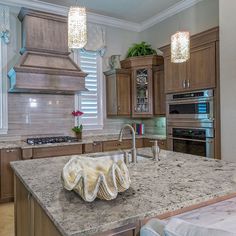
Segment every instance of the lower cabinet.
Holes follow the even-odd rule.
[[[58,156],[71,155],[82,154],[82,144],[74,144],[76,145],[71,145],[52,147],[46,147],[34,148],[33,151],[33,157],[34,159],[39,158],[55,157]]]
[[[151,147],[155,144],[152,142],[156,140],[152,139],[145,138],[143,141],[143,147]],[[165,140],[158,140],[158,144],[160,148],[160,149],[167,150],[167,141]]]
[[[93,153],[102,152],[103,148],[103,146],[102,142],[92,142],[94,143],[83,144],[83,154],[89,153]]]
[[[117,140],[107,141],[103,142],[103,151],[111,151],[118,150],[131,149],[132,147],[132,140],[128,139],[126,140],[122,140],[124,141],[120,142]],[[141,139],[136,139],[136,148],[140,148],[143,147],[143,140]]]
[[[13,200],[14,196],[14,185],[13,170],[11,169],[10,162],[15,161],[17,161],[21,159],[21,149],[19,148],[14,148],[12,149],[4,149],[0,150],[0,187],[1,185],[0,192],[0,202],[4,202]]]

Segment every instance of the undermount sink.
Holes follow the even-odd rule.
[[[90,155],[90,157],[98,158],[101,157],[109,159],[107,160],[112,160],[116,162],[120,160],[124,160],[124,153],[101,153],[101,156],[100,154],[98,155]],[[141,162],[147,160],[152,160],[152,158],[137,154],[137,162]],[[131,163],[131,159],[132,159],[131,155],[129,153],[129,163]]]

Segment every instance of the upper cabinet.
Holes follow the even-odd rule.
[[[138,118],[146,118],[151,117],[154,115],[164,115],[164,109],[162,108],[166,105],[159,103],[165,103],[164,94],[163,58],[164,57],[158,56],[146,56],[142,57],[137,57],[131,58],[121,61],[121,66],[124,68],[122,69],[111,70],[103,73],[106,75],[106,87],[107,95],[106,93],[107,107],[107,117],[122,116],[128,116]],[[160,67],[162,69],[156,69]],[[159,72],[162,71],[162,74]]]
[[[152,91],[153,77],[152,68],[146,67],[141,67],[139,68],[134,68],[132,72],[132,102],[133,106],[132,107],[132,116],[135,117],[146,117],[153,116],[153,95]]]
[[[216,46],[214,42],[213,43],[209,43],[205,45],[197,47],[191,49],[190,55],[190,59],[187,63],[187,89],[199,89],[214,88],[216,85]]]
[[[216,43],[219,39],[218,38],[218,28],[213,29],[209,30],[191,37],[191,41],[190,58],[187,62],[178,64],[171,62],[170,51],[170,47],[169,45],[161,49],[164,51],[165,77],[165,89],[166,93],[179,92],[183,91],[196,90],[211,88],[216,88]]]
[[[130,116],[131,104],[131,96],[130,98],[131,90],[131,71],[126,69],[114,69],[116,70],[111,70],[103,73],[106,75],[106,86],[107,116],[119,116],[128,117]]]

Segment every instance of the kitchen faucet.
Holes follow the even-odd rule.
[[[125,124],[121,129],[120,131],[119,138],[119,142],[123,141],[122,140],[123,134],[123,132],[125,128],[129,128],[131,130],[132,134],[132,150],[131,148],[132,161],[133,163],[137,163],[137,159],[136,146],[136,141],[134,128],[130,125],[129,124]]]

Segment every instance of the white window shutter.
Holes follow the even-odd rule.
[[[102,72],[101,74],[102,69],[101,58],[97,52],[79,50],[77,57],[78,64],[83,72],[89,73],[85,80],[85,86],[90,91],[82,92],[78,96],[78,109],[84,113],[84,115],[80,117],[80,121],[83,125],[85,130],[89,130],[102,129],[103,127],[102,99]]]

